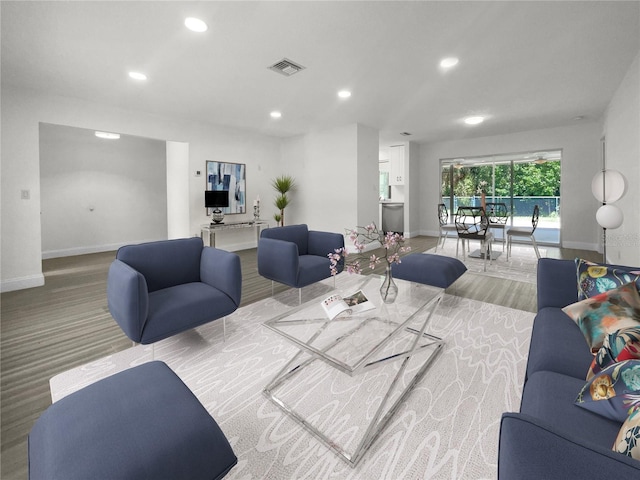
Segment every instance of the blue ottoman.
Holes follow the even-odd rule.
[[[225,436],[212,417],[178,376],[165,363],[156,361],[132,368],[92,384],[56,402],[48,408],[36,422],[29,435],[29,480],[49,479],[80,480],[169,479],[210,480],[223,478],[238,461]]]
[[[401,263],[392,265],[392,275],[397,278],[443,288],[447,288],[457,280],[467,269],[465,265],[459,260],[455,258],[438,255],[415,253],[401,258]]]

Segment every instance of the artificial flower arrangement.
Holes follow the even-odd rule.
[[[337,275],[337,263],[344,257],[345,259],[344,267],[348,273],[361,273],[363,268],[361,262],[368,261],[368,267],[373,270],[376,265],[380,264],[383,259],[387,262],[387,267],[394,263],[401,263],[400,258],[400,254],[412,250],[409,246],[404,247],[404,236],[397,233],[391,232],[385,233],[376,226],[374,222],[364,227],[358,227],[346,230],[347,234],[354,245],[358,253],[356,257],[351,261],[347,261],[347,250],[344,248],[337,249],[333,252],[328,254],[330,261],[331,275]],[[380,256],[373,254],[369,256],[363,255],[362,253],[366,245],[378,241],[385,250],[384,255]]]

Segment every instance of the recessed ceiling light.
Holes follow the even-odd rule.
[[[350,97],[351,96],[351,92],[346,90],[342,90],[338,92],[338,96],[341,98],[345,99]]]
[[[144,74],[139,72],[135,72],[131,71],[133,72],[129,72],[129,77],[136,80],[142,81],[147,80],[147,76]]]
[[[191,31],[201,33],[207,31],[208,27],[205,22],[197,18],[191,17],[186,18],[184,23],[187,28]]]
[[[485,117],[481,116],[469,116],[464,119],[464,122],[469,125],[476,125],[482,123],[485,119]]]
[[[458,64],[459,63],[459,59],[455,57],[447,57],[449,58],[444,58],[440,63],[440,67],[445,68],[450,68]]]
[[[120,134],[107,132],[95,131],[95,136],[104,139],[118,139],[120,138]]]
[[[274,118],[281,118],[282,115],[281,112],[277,111],[272,111],[270,114],[271,117]]]

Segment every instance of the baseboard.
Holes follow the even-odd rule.
[[[43,274],[34,275],[12,279],[7,280],[0,283],[0,292],[7,292],[31,288],[43,286],[45,283]]]
[[[574,249],[581,250],[587,250],[591,251],[602,252],[601,248],[599,244],[580,242],[562,241],[562,248]]]
[[[66,249],[42,251],[42,260],[63,257],[106,252],[119,250],[118,249],[123,246],[161,240],[164,239],[147,239],[145,240],[136,240],[109,244],[81,247],[77,247]]]
[[[249,249],[255,249],[256,247],[256,242],[254,239],[254,241],[238,243],[229,244],[222,246],[220,246],[220,248],[231,252]]]
[[[420,230],[418,235],[423,236],[439,237],[440,233],[439,231],[421,230]]]

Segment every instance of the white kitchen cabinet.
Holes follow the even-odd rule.
[[[398,146],[394,146],[390,147],[390,164],[389,185],[404,185],[405,175],[405,147],[402,145]]]

